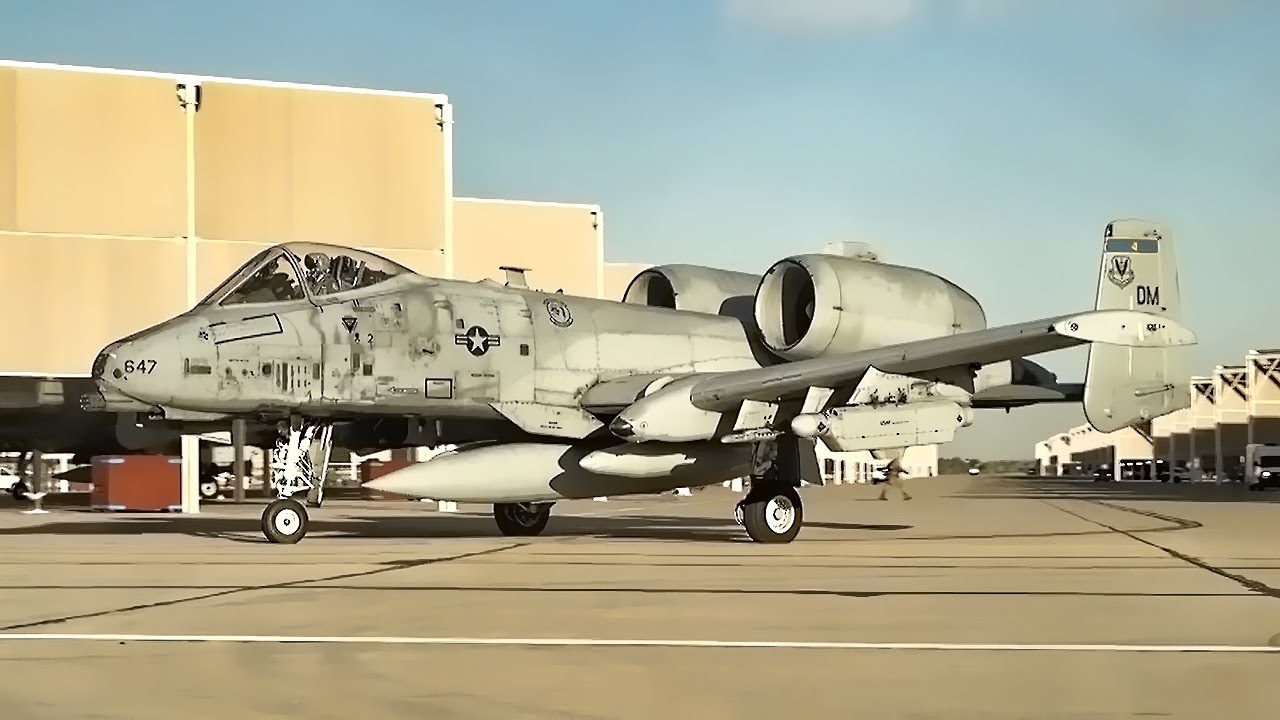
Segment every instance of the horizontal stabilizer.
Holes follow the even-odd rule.
[[[1159,348],[1194,345],[1197,341],[1195,334],[1172,319],[1153,313],[1128,310],[1098,310],[1063,319],[1054,324],[1054,331],[1068,337],[1073,337],[1086,342],[1130,347]]]
[[[979,409],[1006,408],[1047,403],[1081,402],[1083,398],[1083,383],[1057,383],[1050,387],[1030,385],[1000,385],[982,390],[974,394],[969,401],[972,408]]]

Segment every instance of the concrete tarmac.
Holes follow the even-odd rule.
[[[561,503],[542,538],[503,538],[483,506],[462,505],[454,515],[412,502],[331,502],[312,512],[311,535],[296,546],[269,545],[258,532],[260,506],[207,505],[199,516],[108,514],[58,508],[45,515],[0,513],[0,715],[17,720],[80,718],[654,718],[866,717],[871,718],[1275,718],[1280,699],[1280,603],[1280,506],[1271,494],[1183,485],[965,478],[908,479],[913,501],[875,501],[879,488],[857,485],[804,489],[806,528],[790,546],[755,546],[730,519],[736,494],[718,487],[686,496]]]

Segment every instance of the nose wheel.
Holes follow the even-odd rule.
[[[305,506],[300,502],[291,498],[276,499],[268,504],[262,515],[261,528],[264,535],[270,542],[278,544],[293,544],[298,542],[306,535],[309,518]]]
[[[199,482],[199,493],[202,500],[212,500],[217,498],[220,489],[216,480],[206,479]]]

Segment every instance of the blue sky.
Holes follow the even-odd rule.
[[[888,261],[936,270],[975,293],[993,325],[1092,307],[1102,228],[1113,217],[1147,217],[1168,222],[1178,234],[1186,319],[1200,336],[1194,371],[1239,361],[1248,348],[1280,345],[1280,329],[1264,303],[1280,264],[1275,228],[1280,224],[1280,3],[1246,0],[631,0],[274,2],[178,2],[0,1],[0,58],[448,93],[456,107],[455,178],[460,195],[594,202],[605,206],[609,260],[704,263],[757,272],[787,254],[816,250],[829,240],[871,241]],[[983,414],[946,452],[996,457],[1027,456],[1032,441],[1083,419],[1077,409],[1056,407]],[[1083,378],[1084,353],[1074,350],[1041,356],[1066,381]]]

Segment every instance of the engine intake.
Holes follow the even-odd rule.
[[[849,352],[983,329],[987,326],[985,315],[976,299],[951,282],[924,270],[835,255],[811,254],[788,257],[774,264],[764,275],[755,294],[754,319],[768,349],[789,360],[807,359],[830,353]]]
[[[761,278],[756,275],[701,266],[673,264],[649,268],[637,274],[624,293],[622,302],[735,317],[751,323],[753,315],[753,297]]]

